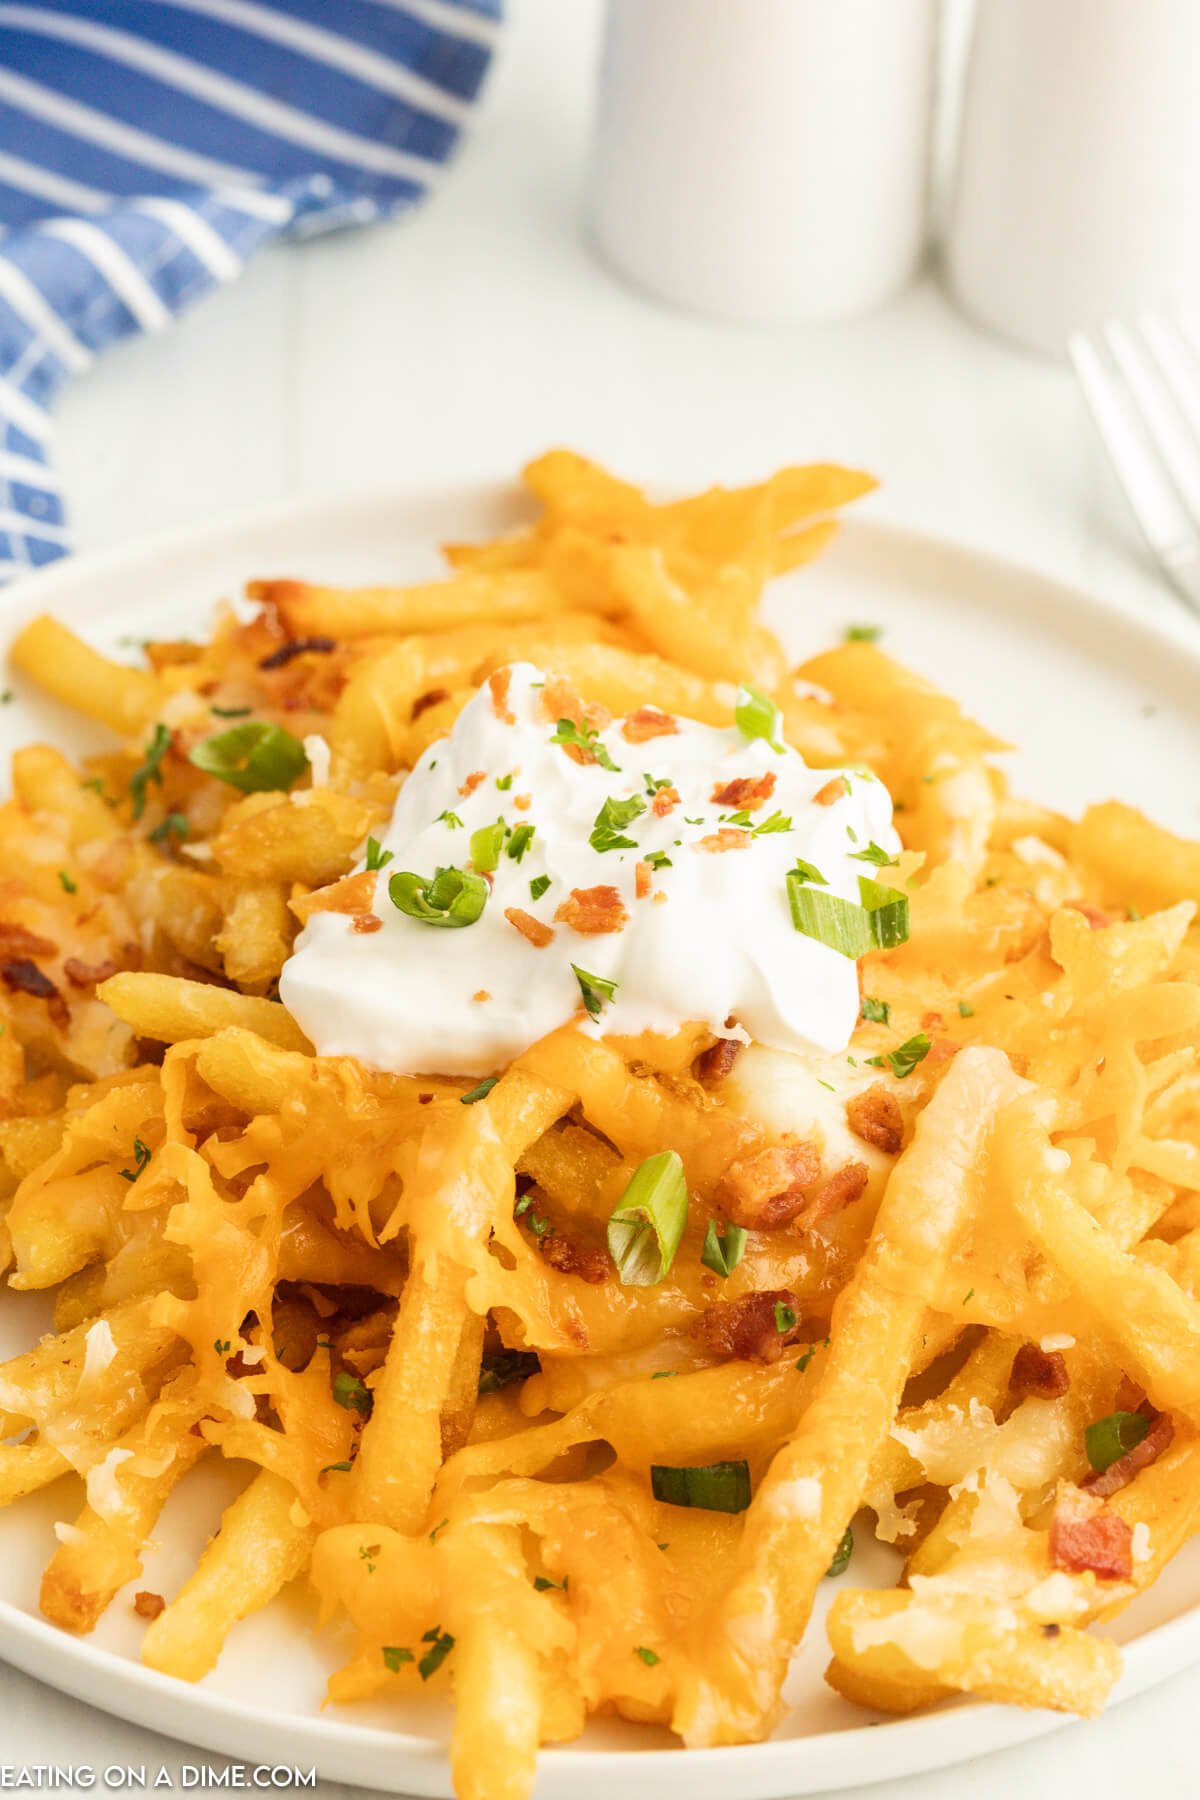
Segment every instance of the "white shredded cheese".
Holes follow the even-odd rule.
[[[303,745],[309,761],[313,789],[328,786],[331,767],[331,748],[322,734],[312,733],[304,736]]]
[[[85,1479],[88,1503],[102,1519],[112,1519],[121,1511],[123,1500],[116,1472],[121,1465],[132,1458],[132,1451],[114,1447],[101,1462],[88,1471]]]
[[[1071,1160],[1068,1152],[1060,1148],[1050,1147],[1044,1151],[1042,1157],[1043,1165],[1048,1171],[1059,1174],[1068,1172],[1071,1166]]]
[[[1146,1521],[1138,1521],[1132,1529],[1131,1549],[1132,1559],[1136,1564],[1148,1560],[1151,1554],[1151,1540],[1150,1529]]]
[[[55,1536],[60,1543],[69,1545],[85,1542],[85,1535],[83,1531],[73,1524],[65,1521],[55,1521],[53,1528]]]
[[[812,1520],[820,1517],[822,1505],[822,1486],[819,1478],[812,1476],[799,1476],[788,1482],[782,1483],[768,1494],[767,1509],[776,1516],[802,1520],[807,1519]]]
[[[1074,1347],[1076,1343],[1075,1337],[1065,1333],[1044,1335],[1039,1341],[1039,1348],[1046,1354],[1065,1351]]]
[[[106,1319],[98,1319],[85,1334],[85,1355],[79,1379],[80,1387],[92,1381],[107,1369],[116,1357],[117,1349],[109,1323]]]

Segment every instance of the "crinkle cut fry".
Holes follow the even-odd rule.
[[[402,1294],[396,1326],[356,1466],[354,1504],[356,1515],[409,1531],[420,1529],[442,1458],[442,1424],[465,1334],[473,1329],[465,1292],[469,1276],[466,1246],[484,1240],[498,1209],[511,1208],[515,1188],[514,1167],[522,1152],[572,1106],[575,1095],[529,1074],[517,1063],[484,1100],[431,1123],[421,1147],[407,1207],[410,1233],[410,1276]],[[455,1258],[456,1243],[465,1246],[460,1259]]]
[[[917,1269],[933,1287],[972,1201],[972,1173],[985,1156],[997,1114],[1025,1088],[1001,1052],[981,1047],[960,1053],[918,1123],[913,1141],[892,1172],[866,1252],[834,1311],[832,1345],[814,1396],[793,1439],[777,1455],[747,1515],[746,1529],[728,1590],[691,1644],[689,1664],[681,1676],[674,1726],[690,1745],[750,1741],[763,1735],[775,1713],[789,1657],[804,1632],[817,1586],[857,1505],[873,1459],[889,1431],[920,1335],[927,1297],[916,1290]]]

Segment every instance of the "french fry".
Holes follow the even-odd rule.
[[[317,1532],[288,1484],[272,1473],[262,1471],[224,1512],[218,1533],[210,1541],[190,1579],[149,1628],[143,1641],[142,1660],[147,1666],[188,1681],[198,1681],[215,1666],[230,1630],[242,1619],[261,1609],[304,1568]]]
[[[18,635],[10,652],[14,665],[59,700],[106,725],[122,737],[132,737],[153,719],[165,696],[155,675],[108,659],[47,614],[31,621]]]
[[[276,1002],[173,976],[132,972],[115,975],[101,984],[98,993],[114,1012],[142,1036],[169,1044],[209,1036],[231,1028],[252,1032],[282,1049],[302,1052],[309,1049],[308,1043],[285,1009]]]

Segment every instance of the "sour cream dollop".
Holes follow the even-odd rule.
[[[881,781],[855,770],[810,769],[795,749],[679,717],[674,730],[639,741],[638,715],[611,723],[591,740],[608,761],[576,761],[557,737],[542,671],[515,663],[495,692],[486,684],[462,711],[450,736],[431,745],[405,780],[380,844],[391,856],[380,873],[373,907],[383,926],[365,935],[334,911],[313,913],[281,975],[281,998],[321,1054],[352,1055],[370,1066],[399,1073],[481,1075],[496,1071],[550,1031],[579,1015],[581,1029],[597,1034],[671,1033],[699,1021],[720,1034],[731,1017],[754,1040],[779,1050],[843,1050],[854,1028],[859,1004],[856,962],[793,927],[785,876],[801,859],[825,877],[822,891],[858,902],[860,877],[878,875],[863,851],[899,852],[890,797]],[[431,878],[438,868],[470,869],[472,834],[497,822],[534,829],[519,860],[507,853],[521,838],[504,838],[483,912],[473,924],[449,929],[409,917],[388,899],[388,880],[399,871]],[[617,890],[622,928],[589,935],[572,925],[572,894],[600,887]],[[645,808],[609,836],[631,839],[633,845],[602,849],[604,805],[638,799]],[[579,971],[613,986],[594,1019],[580,1013],[583,993]],[[713,797],[739,779],[771,790],[751,808]],[[539,948],[505,915],[515,908],[554,935]],[[658,791],[677,793],[678,803],[654,802]]]

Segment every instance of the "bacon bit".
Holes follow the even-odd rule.
[[[596,1284],[606,1282],[612,1265],[607,1251],[602,1249],[582,1249],[565,1236],[553,1232],[543,1235],[539,1241],[541,1255],[551,1266],[564,1275],[577,1275],[586,1282]]]
[[[468,775],[464,783],[459,786],[458,791],[459,795],[464,798],[469,797],[486,779],[486,770],[477,770]]]
[[[1092,931],[1102,930],[1114,923],[1114,915],[1081,900],[1065,902],[1067,908],[1078,912],[1086,919]]]
[[[1091,1474],[1080,1483],[1081,1487],[1094,1497],[1106,1498],[1127,1486],[1141,1470],[1154,1462],[1173,1441],[1175,1427],[1169,1414],[1160,1413],[1155,1415],[1145,1438],[1101,1472]]]
[[[166,1605],[164,1597],[152,1591],[140,1591],[135,1594],[133,1605],[135,1613],[139,1616],[151,1620],[158,1618],[165,1609]]]
[[[74,986],[81,988],[93,987],[117,973],[120,967],[119,963],[109,957],[95,964],[90,965],[75,957],[69,957],[64,960],[63,972],[69,982]]]
[[[678,791],[671,785],[657,789],[651,804],[651,810],[656,817],[662,818],[668,816],[677,804],[681,803]]]
[[[932,1042],[929,1050],[923,1060],[927,1068],[946,1063],[956,1055],[963,1046],[956,1041],[946,1037],[935,1037]]]
[[[54,942],[43,937],[18,922],[0,922],[0,957],[9,956],[20,957],[55,956],[58,952],[58,947]]]
[[[377,881],[377,870],[363,870],[351,875],[343,877],[306,895],[299,896],[289,901],[289,908],[303,925],[313,913],[330,912],[352,916],[369,912],[373,906]]]
[[[527,811],[531,805],[532,797],[530,794],[520,794],[513,797],[513,803],[514,808],[520,811]]]
[[[790,1289],[755,1291],[733,1302],[717,1302],[692,1324],[691,1333],[704,1350],[713,1355],[768,1364],[778,1361],[788,1345],[804,1335],[798,1323],[787,1331],[780,1331],[777,1323],[776,1306],[788,1307],[796,1315],[799,1311],[799,1301]]]
[[[1017,1351],[1013,1362],[1008,1385],[1010,1391],[1019,1398],[1034,1397],[1050,1400],[1064,1396],[1070,1389],[1070,1376],[1062,1352],[1045,1352],[1036,1344],[1026,1343]]]
[[[692,847],[698,851],[713,854],[747,849],[751,842],[751,833],[745,829],[734,827],[722,827],[717,833],[707,835],[696,842]]]
[[[626,717],[621,726],[622,735],[630,744],[640,744],[662,736],[678,734],[678,722],[673,716],[651,705],[644,705]]]
[[[298,656],[305,654],[329,654],[337,648],[336,640],[327,636],[317,635],[288,641],[258,661],[258,668],[263,672],[282,668]]]
[[[903,1116],[897,1100],[883,1085],[878,1083],[847,1101],[846,1116],[849,1129],[862,1140],[889,1155],[895,1154],[900,1150],[903,1140]]]
[[[628,914],[617,888],[608,884],[584,889],[574,888],[555,913],[555,919],[582,935],[602,935],[620,931],[628,921]]]
[[[805,1191],[821,1178],[821,1159],[817,1147],[808,1142],[770,1148],[733,1162],[723,1175],[714,1190],[714,1202],[721,1212],[735,1224],[754,1230],[774,1230],[790,1223],[805,1208]]]
[[[739,1040],[720,1038],[700,1055],[696,1064],[696,1077],[704,1086],[714,1086],[729,1074],[744,1046]]]
[[[822,806],[832,806],[848,792],[844,779],[839,776],[824,785],[813,797],[813,803]]]
[[[714,786],[710,800],[717,804],[752,811],[767,801],[774,794],[776,779],[774,772],[769,771],[756,778],[750,777],[736,778],[723,785]]]
[[[512,668],[505,667],[494,672],[488,679],[488,685],[491,692],[493,708],[496,715],[505,724],[512,725],[516,724],[516,718],[508,704],[508,696],[511,684]]]
[[[512,907],[505,910],[505,917],[523,937],[536,948],[543,948],[550,944],[556,935],[553,929],[521,908]]]
[[[372,912],[367,912],[354,917],[351,924],[351,930],[359,934],[372,934],[382,929],[383,920]]]
[[[942,1029],[945,1023],[943,1015],[935,1010],[923,1014],[921,1021],[921,1028],[926,1031],[934,1031]]]
[[[417,1095],[418,1104],[423,1105],[431,1104],[435,1098],[434,1094],[425,1092]]]
[[[65,1030],[70,1023],[70,1014],[66,1003],[54,982],[28,958],[9,958],[0,961],[0,977],[11,990],[24,993],[46,1001],[48,1016],[55,1025]]]
[[[479,1003],[483,1003],[491,1000],[492,996],[488,990],[480,989],[472,997],[475,1002]]]
[[[1147,1398],[1145,1389],[1135,1382],[1127,1375],[1123,1374],[1114,1401],[1114,1411],[1136,1411],[1141,1410]]]
[[[665,891],[659,890],[653,894],[652,899],[653,903],[660,904],[665,904],[668,900],[668,896]]]
[[[1108,1510],[1103,1500],[1063,1481],[1059,1486],[1049,1533],[1049,1554],[1053,1567],[1076,1573],[1092,1570],[1102,1580],[1126,1581],[1132,1577],[1132,1529],[1124,1519]]]
[[[435,687],[425,692],[418,697],[413,704],[410,717],[412,722],[416,721],[425,711],[450,698],[450,691],[443,687]]]
[[[868,1185],[870,1172],[865,1163],[853,1161],[844,1165],[821,1185],[797,1219],[796,1224],[803,1229],[811,1228],[859,1199]]]
[[[635,898],[642,899],[648,897],[652,893],[653,881],[653,869],[650,863],[639,860],[635,865]]]

